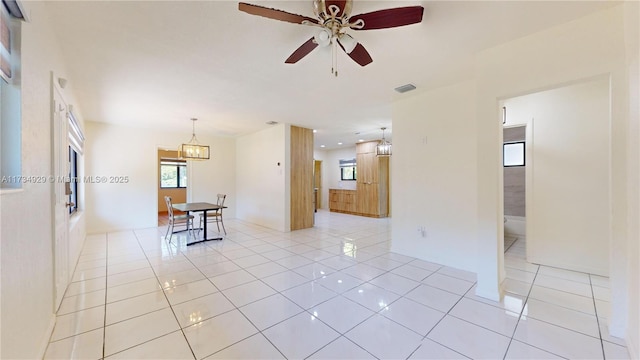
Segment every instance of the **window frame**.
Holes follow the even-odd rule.
[[[341,181],[356,181],[357,177],[357,165],[355,157],[354,159],[343,159],[339,160],[340,172]],[[345,170],[347,169],[351,169],[351,172],[352,176],[350,177],[345,177]]]
[[[525,141],[509,141],[511,142],[507,142],[503,143],[503,167],[522,167],[526,166],[526,145]],[[520,163],[509,165],[506,164],[506,158],[505,154],[506,152],[505,150],[508,145],[522,145],[520,151],[521,149],[522,155],[522,162]]]
[[[71,193],[69,195],[69,205],[69,212],[70,216],[78,211],[78,166],[78,152],[71,146],[69,146],[69,180]]]
[[[186,178],[187,174],[187,161],[169,160],[161,160],[160,163],[160,185],[159,183],[161,189],[186,189],[187,185],[188,179],[185,179],[185,184],[182,184],[181,178],[181,174],[180,168],[183,168],[185,177]],[[162,169],[165,165],[169,167],[174,166],[176,170],[177,177],[176,186],[163,186],[162,173]]]

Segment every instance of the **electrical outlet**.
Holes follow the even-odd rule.
[[[424,226],[418,226],[417,230],[420,234],[420,236],[426,238],[427,236],[426,227]]]

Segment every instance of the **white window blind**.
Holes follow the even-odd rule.
[[[16,0],[2,0],[2,5],[3,3],[4,7],[12,17],[22,20],[27,20],[25,16],[25,12],[23,6],[24,6],[23,2]]]
[[[25,14],[24,5],[20,0],[2,0],[2,5],[0,5],[0,77],[10,84],[13,74],[13,70],[17,64],[13,64],[14,61],[19,62],[19,59],[12,59],[12,53],[20,53],[19,49],[11,48],[18,42],[14,41],[19,34],[20,24],[15,20],[20,20],[27,21]]]
[[[356,160],[355,158],[353,159],[340,159],[339,162],[340,167],[355,167],[356,165]]]
[[[8,14],[5,13],[5,11],[0,11],[0,40],[1,44],[0,49],[0,74],[6,82],[10,82],[12,77],[11,58],[11,31],[9,23]]]
[[[69,141],[70,146],[78,153],[82,155],[83,154],[84,142],[85,139],[81,129],[72,111],[69,111],[68,116],[69,125],[68,129]]]

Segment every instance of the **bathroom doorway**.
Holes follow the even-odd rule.
[[[507,214],[515,209],[507,206],[507,169],[503,168],[505,179],[505,248],[509,234],[523,234],[527,244],[523,248],[528,262],[592,274],[609,276],[609,252],[611,233],[611,189],[610,178],[611,168],[610,99],[609,76],[602,76],[551,89],[508,99],[502,101],[505,131],[524,125],[525,138],[523,159],[525,176],[524,193],[524,213]]]
[[[506,252],[519,240],[523,242],[525,238],[526,204],[526,124],[504,125],[503,132],[503,191],[504,213],[504,252]],[[503,116],[506,116],[506,107],[503,107]]]

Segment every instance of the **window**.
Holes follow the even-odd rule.
[[[503,148],[503,163],[504,167],[525,166],[525,142],[521,141],[521,142],[504,143]]]
[[[80,188],[79,179],[82,178],[82,171],[84,143],[84,136],[79,124],[72,110],[72,106],[69,104],[69,110],[67,114],[68,126],[69,160],[69,181],[66,189],[65,190],[69,197],[68,202],[70,203],[69,210],[70,214],[77,212],[80,207],[82,199],[79,195]]]
[[[1,43],[0,52],[0,76],[7,82],[11,81],[14,72],[12,68],[12,51],[14,51],[12,44],[14,44],[16,39],[13,35],[13,25],[16,21],[11,18],[9,14],[5,14],[3,5],[2,10],[0,13],[0,45]]]
[[[20,72],[20,32],[21,22],[6,10],[7,0],[0,4],[0,127],[0,175],[3,179],[0,188],[10,188],[17,189],[22,187],[22,182],[18,180],[22,176],[21,152],[22,146],[21,141],[22,137]]]
[[[70,215],[76,212],[78,208],[78,153],[69,145],[69,164],[70,162],[69,170],[70,168],[69,177],[69,184],[70,188],[69,201],[70,204],[69,209]]]
[[[341,180],[349,180],[351,181],[356,180],[356,159],[342,159],[344,160],[339,160],[341,176]]]
[[[161,188],[186,188],[187,184],[187,174],[186,161],[180,161],[174,160],[170,161],[162,160],[161,163],[161,171],[160,184]]]

